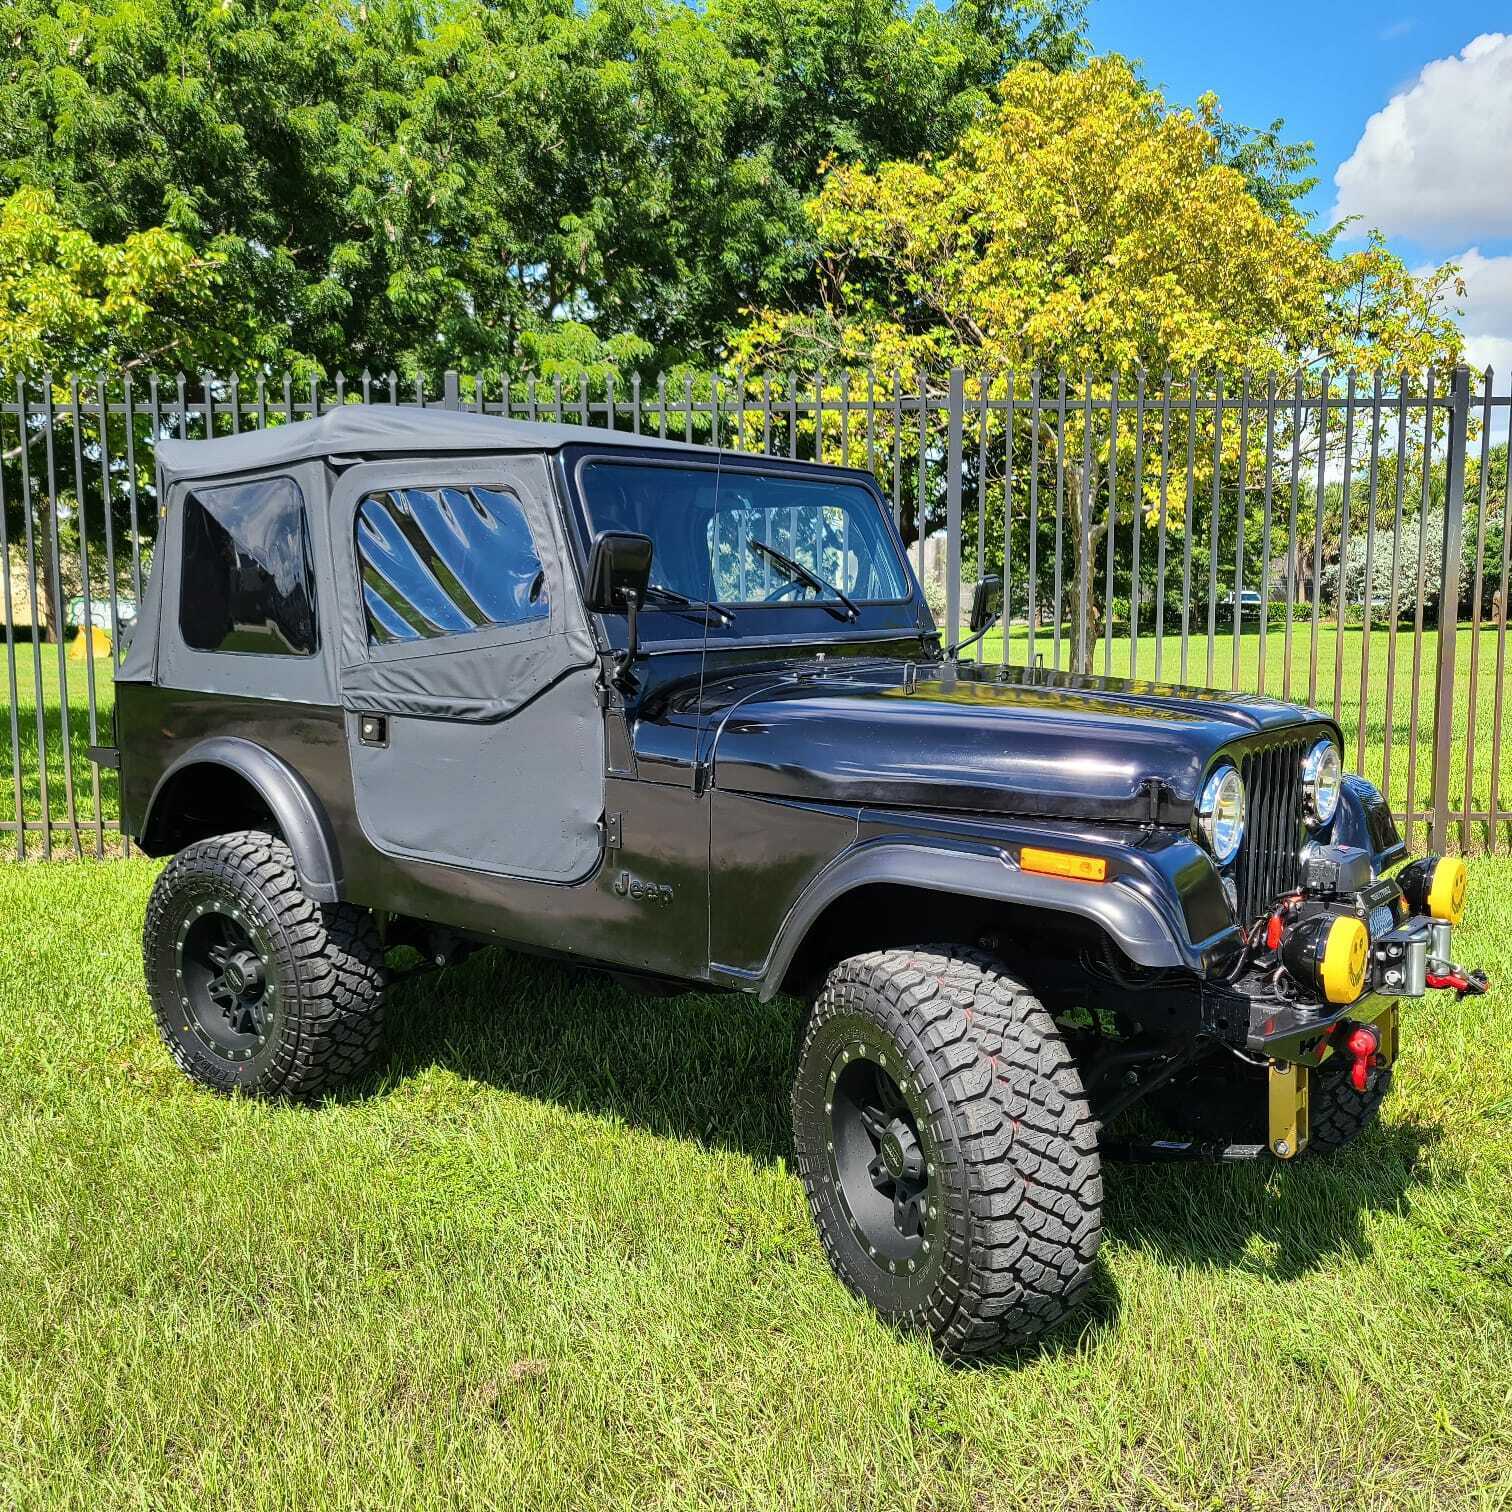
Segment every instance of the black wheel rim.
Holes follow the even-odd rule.
[[[906,1277],[922,1269],[938,1251],[940,1224],[939,1176],[918,1091],[895,1049],[859,1037],[840,1048],[831,1065],[826,1093],[829,1134],[828,1149],[832,1178],[851,1232],[871,1260],[890,1274]]]
[[[250,1062],[269,1052],[280,1016],[280,994],[269,940],[238,900],[215,896],[197,900],[188,910],[177,932],[175,953],[176,983],[186,1022],[184,1027],[211,1054],[234,1065]]]

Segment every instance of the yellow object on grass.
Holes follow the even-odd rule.
[[[72,641],[68,654],[70,660],[79,661],[111,655],[112,645],[109,633],[98,627],[89,627],[82,630]]]

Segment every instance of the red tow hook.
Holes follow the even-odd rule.
[[[1425,986],[1434,989],[1453,989],[1461,999],[1467,995],[1480,995],[1489,991],[1489,979],[1484,971],[1469,971],[1449,964],[1448,970],[1441,972],[1428,972],[1425,978]]]
[[[1355,1091],[1362,1094],[1368,1090],[1374,1079],[1374,1072],[1383,1062],[1380,1052],[1381,1036],[1378,1028],[1374,1025],[1355,1025],[1345,1041],[1344,1049],[1354,1060],[1349,1072],[1350,1081]]]

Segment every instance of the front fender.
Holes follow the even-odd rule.
[[[1331,843],[1349,845],[1366,850],[1371,856],[1377,876],[1406,857],[1406,846],[1400,835],[1389,805],[1377,787],[1362,776],[1348,773],[1342,780],[1339,806],[1330,827],[1328,838]]]
[[[173,794],[176,785],[192,771],[216,768],[235,774],[250,784],[266,804],[292,854],[302,891],[315,902],[334,902],[340,899],[343,881],[337,846],[319,801],[301,776],[270,750],[242,737],[216,736],[200,742],[175,759],[156,784],[141,823],[137,842],[147,855],[162,855],[170,848],[165,839],[171,831]]]
[[[1237,935],[1222,903],[1217,876],[1198,846],[1168,834],[1153,854],[1114,837],[1014,827],[986,840],[938,835],[883,835],[863,840],[839,856],[813,879],[788,912],[764,965],[750,973],[716,969],[717,975],[757,989],[764,1000],[776,994],[812,925],[834,901],[859,888],[884,883],[1077,915],[1100,926],[1134,962],[1147,967],[1185,969],[1204,976],[1231,956]],[[1082,882],[1024,871],[1016,857],[1025,843],[1104,856],[1110,864],[1106,883]],[[1212,893],[1222,911],[1193,906],[1193,895]],[[1190,920],[1217,927],[1194,940]]]

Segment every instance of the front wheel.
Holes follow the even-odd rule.
[[[381,1033],[384,978],[383,953],[372,915],[350,904],[318,904],[302,894],[290,851],[281,838],[248,830],[191,844],[168,864],[153,887],[143,933],[144,967],[159,1032],[176,1063],[193,1079],[219,1092],[310,1100],[366,1071],[377,1053]]]
[[[813,1007],[792,1091],[797,1163],[821,1239],[839,1277],[893,1323],[926,1331],[950,1357],[976,1356],[1027,1343],[1059,1321],[1077,1302],[1089,1283],[1100,1237],[1101,1182],[1097,1133],[1076,1066],[1046,1010],[988,954],[952,946],[877,952],[850,958],[832,970]]]

